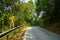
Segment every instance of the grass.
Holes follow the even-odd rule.
[[[51,23],[53,24],[46,24],[46,26],[44,28],[48,30],[57,34],[60,34],[60,25],[56,23]]]
[[[24,35],[24,33],[25,31],[28,26],[29,25],[24,25],[24,26],[20,28],[19,32],[14,36],[13,36],[11,40],[21,40],[23,35]]]
[[[14,35],[15,35],[19,32],[20,32],[24,31],[21,29],[25,29],[28,25],[26,24],[17,29],[13,31],[8,34],[8,40],[14,37]],[[10,28],[6,26],[2,28],[2,32],[4,32],[10,29]],[[0,38],[0,40],[7,40],[7,35],[3,36],[5,37]]]
[[[8,34],[8,39],[12,38],[15,34],[18,34],[16,33],[20,30],[18,29],[17,29],[13,31]],[[10,29],[12,29],[6,26],[5,25],[2,29],[1,33],[2,31],[2,33]],[[5,37],[0,38],[2,40],[7,40],[7,35],[3,36]]]

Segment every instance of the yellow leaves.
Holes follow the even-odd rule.
[[[14,20],[15,18],[15,16],[11,16],[10,15],[9,20]]]

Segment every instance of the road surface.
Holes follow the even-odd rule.
[[[22,39],[23,40],[60,40],[59,37],[60,39],[60,35],[55,34],[44,29],[37,26],[31,26],[33,27],[29,27],[27,28],[25,33]]]

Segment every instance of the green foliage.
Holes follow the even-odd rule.
[[[30,0],[26,3],[19,0],[0,0],[0,28],[1,30],[0,31],[2,30],[3,32],[11,28],[9,28],[9,25],[10,25],[10,20],[9,19],[10,16],[12,16],[12,15],[16,17],[14,21],[14,25],[17,26],[23,24],[23,23],[29,23],[29,24],[32,23],[32,20],[33,20],[33,13],[35,12],[33,10],[35,10],[35,4],[32,2],[32,0]],[[7,28],[8,28],[8,29]],[[2,29],[3,29],[3,30]]]
[[[60,3],[60,1],[58,0],[37,0],[36,5],[36,11],[38,16],[39,16],[39,12],[42,10],[45,11],[45,12],[39,21],[40,22],[40,26],[41,26],[49,30],[54,32],[59,31],[57,33],[60,33],[59,30],[60,26],[59,27],[60,21],[59,22],[60,18],[60,11],[59,13],[60,9],[60,5],[59,7]],[[36,20],[38,18],[37,16]],[[53,31],[53,29],[54,29],[54,30]]]

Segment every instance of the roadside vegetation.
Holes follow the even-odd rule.
[[[2,33],[8,30],[18,26],[21,26],[23,24],[28,24],[30,26],[39,26],[44,28],[55,33],[60,34],[60,7],[59,4],[60,6],[60,1],[58,0],[52,0],[54,1],[50,0],[33,0],[35,1],[31,0],[28,0],[28,2],[25,2],[25,0],[0,0],[0,33]],[[12,27],[13,25],[14,27]],[[13,16],[13,17],[12,18],[12,16]],[[10,28],[10,26],[11,26],[11,27]],[[17,33],[17,32],[16,31],[16,33]],[[13,34],[13,33],[12,32],[12,34]]]
[[[60,1],[58,0],[37,0],[36,4],[36,8],[37,16],[38,18],[41,11],[42,10],[43,10],[43,14],[44,13],[37,23],[41,26],[42,27],[46,29],[55,33],[60,34],[60,11],[59,13],[60,9],[60,5],[59,7],[60,3]],[[39,22],[40,23],[38,23],[38,22]]]

